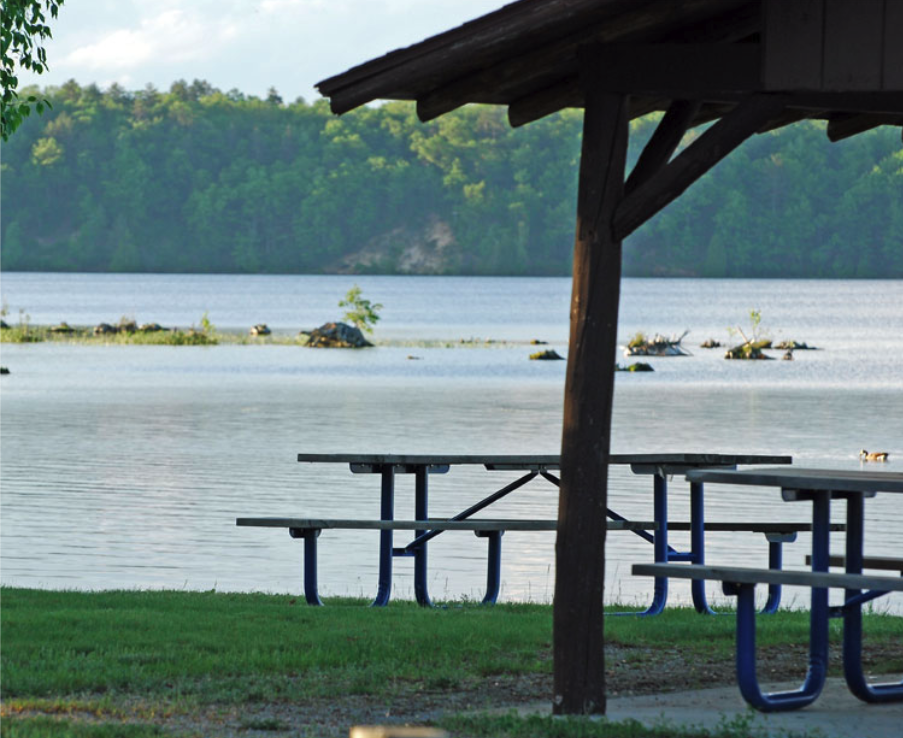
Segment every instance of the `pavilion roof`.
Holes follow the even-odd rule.
[[[723,116],[750,94],[774,92],[784,94],[787,104],[762,130],[806,118],[828,119],[828,136],[836,140],[882,124],[903,125],[903,1],[884,0],[712,0],[519,0],[481,17],[406,48],[396,50],[318,83],[317,87],[338,114],[377,99],[416,100],[419,118],[428,121],[467,103],[506,104],[511,125],[521,125],[567,107],[583,107],[580,70],[589,58],[597,70],[593,77],[614,92],[630,94],[632,117],[668,108],[675,99],[701,102],[692,126]]]

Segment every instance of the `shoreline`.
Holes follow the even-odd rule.
[[[0,330],[0,343],[64,343],[86,345],[194,345],[291,346],[306,347],[309,339],[304,331],[297,333],[276,329],[267,335],[254,335],[239,329],[221,329],[205,330],[194,327],[186,328],[172,327],[149,331],[134,330],[130,332],[120,331],[95,335],[93,326],[70,325],[63,323],[65,330],[60,330],[59,326],[43,325],[11,325]],[[373,347],[448,348],[497,348],[560,345],[555,341],[498,339],[473,337],[453,339],[381,339],[370,336]]]

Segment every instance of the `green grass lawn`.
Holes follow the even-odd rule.
[[[428,610],[403,601],[386,608],[361,607],[361,601],[331,600],[327,608],[309,608],[301,598],[279,595],[154,591],[78,592],[3,588],[1,592],[3,736],[141,736],[174,733],[165,717],[240,711],[249,707],[309,702],[326,704],[337,695],[364,703],[387,703],[402,697],[416,702],[419,695],[448,696],[476,689],[490,678],[529,678],[551,674],[551,606],[512,603],[488,608],[463,602]],[[606,621],[607,644],[623,647],[618,658],[644,660],[660,649],[679,650],[682,658],[733,660],[734,618],[703,617],[688,609],[674,609],[657,618],[612,618]],[[514,736],[536,734],[541,718],[445,716],[438,720],[457,735]],[[760,620],[759,643],[764,648],[807,643],[808,614],[784,612]],[[870,645],[895,644],[881,668],[903,670],[900,646],[903,618],[870,614],[865,620]],[[649,736],[666,735],[633,725],[611,733],[603,722],[546,720],[542,735]],[[247,729],[277,736],[287,726],[277,721],[258,720]],[[741,735],[728,726],[718,736]],[[837,642],[839,626],[831,636]]]

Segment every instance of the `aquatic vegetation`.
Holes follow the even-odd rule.
[[[761,310],[751,309],[749,314],[751,323],[750,336],[749,338],[741,327],[728,327],[728,332],[732,337],[738,333],[743,339],[743,343],[728,349],[725,354],[725,359],[744,360],[766,360],[774,358],[764,354],[763,350],[773,347],[771,340],[761,335]]]
[[[149,323],[138,326],[134,319],[122,317],[117,324],[100,323],[92,328],[71,326],[65,320],[54,326],[31,326],[29,316],[23,313],[18,326],[8,326],[0,329],[0,341],[12,343],[24,343],[50,341],[56,342],[152,345],[215,345],[219,343],[219,336],[205,313],[201,320],[201,329],[193,327],[186,330],[164,328],[156,323]]]
[[[348,308],[341,319],[350,323],[360,330],[368,334],[372,334],[374,326],[380,319],[379,312],[384,306],[379,303],[373,303],[369,300],[361,296],[362,291],[358,285],[354,285],[347,293],[345,297],[339,301],[338,306]]]

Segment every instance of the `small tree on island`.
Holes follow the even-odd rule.
[[[352,324],[365,333],[372,334],[373,328],[380,318],[378,313],[384,306],[379,303],[372,303],[368,299],[361,297],[361,288],[355,284],[338,304],[340,308],[348,308],[342,319]]]

